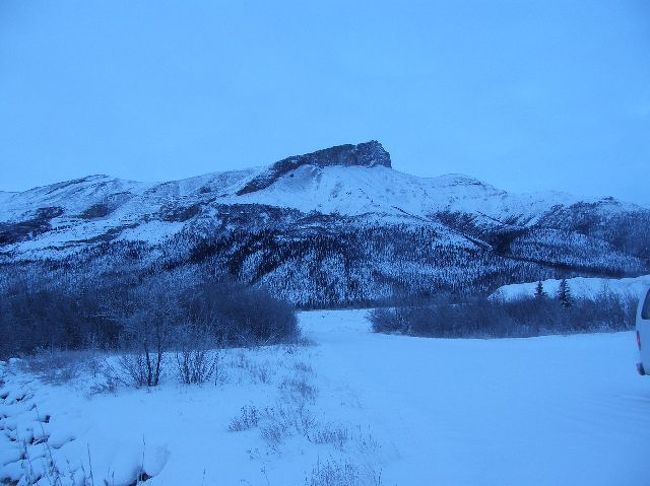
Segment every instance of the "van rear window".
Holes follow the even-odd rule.
[[[645,320],[650,320],[650,291],[648,291],[644,303],[641,314],[641,318]]]

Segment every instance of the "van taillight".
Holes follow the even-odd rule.
[[[637,343],[639,350],[641,350],[641,340],[639,331],[637,329],[636,333],[636,337]]]

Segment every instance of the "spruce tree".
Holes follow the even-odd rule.
[[[563,307],[567,308],[571,307],[571,296],[569,287],[568,283],[566,279],[562,279],[559,285],[557,297]]]
[[[540,279],[537,284],[535,290],[535,294],[534,294],[536,299],[541,299],[547,296],[547,295],[544,289],[542,281]]]

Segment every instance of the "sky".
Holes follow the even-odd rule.
[[[269,164],[284,157],[339,144],[378,139],[391,154],[394,169],[422,176],[463,173],[515,192],[558,190],[586,196],[612,196],[650,207],[650,2],[643,0],[543,0],[316,1],[58,0],[1,0],[0,5],[0,190],[18,190],[97,173],[141,181],[164,181],[212,172]]]

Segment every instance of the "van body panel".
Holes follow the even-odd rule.
[[[640,361],[637,367],[640,373],[645,372],[646,376],[650,371],[650,289],[646,289],[641,298],[637,309],[636,324],[636,329],[639,334],[641,344],[639,352],[640,354]]]

